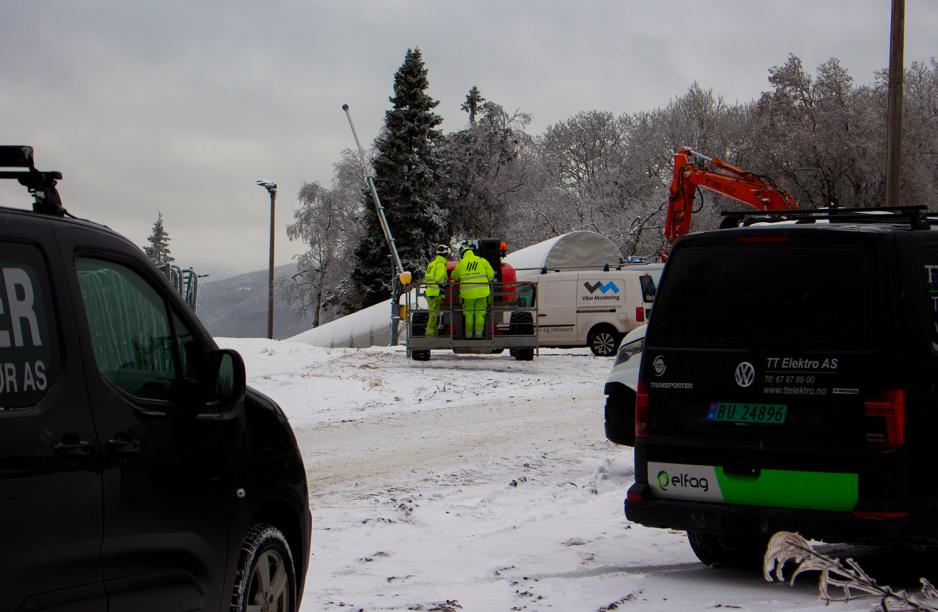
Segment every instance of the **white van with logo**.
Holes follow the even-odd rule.
[[[582,270],[546,272],[537,277],[538,322],[538,342],[541,347],[571,347],[588,346],[596,356],[613,356],[623,335],[645,323],[649,315],[663,264],[626,265],[619,269],[587,271]]]

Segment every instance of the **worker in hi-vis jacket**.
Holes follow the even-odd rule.
[[[466,338],[480,338],[484,337],[486,313],[490,296],[490,284],[494,278],[494,271],[487,260],[477,256],[473,253],[471,245],[465,243],[460,246],[460,261],[456,266],[452,274],[452,280],[460,284],[460,298],[464,316],[464,333]]]
[[[451,252],[449,246],[441,244],[436,247],[434,259],[429,263],[424,276],[425,292],[429,313],[425,332],[425,336],[437,336],[438,320],[445,297],[445,286],[448,280],[446,264]]]

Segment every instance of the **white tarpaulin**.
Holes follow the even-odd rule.
[[[531,280],[545,269],[549,271],[587,269],[595,269],[605,265],[614,266],[619,265],[621,258],[618,250],[612,242],[600,234],[589,231],[574,231],[530,246],[508,255],[504,260],[517,270],[518,281]]]

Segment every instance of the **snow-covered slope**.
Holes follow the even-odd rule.
[[[344,610],[506,611],[513,610],[601,611],[611,610],[668,611],[727,609],[770,611],[869,610],[869,601],[826,609],[818,600],[812,578],[803,576],[795,587],[765,583],[758,574],[705,568],[696,561],[682,533],[628,525],[621,506],[633,473],[631,450],[605,441],[602,424],[603,384],[612,360],[593,357],[585,350],[548,350],[531,362],[518,362],[506,356],[456,356],[443,351],[430,362],[408,361],[402,348],[325,349],[301,343],[248,339],[220,339],[218,344],[240,350],[246,361],[250,384],[274,398],[288,414],[306,461],[314,523],[311,562],[303,605],[303,611]]]

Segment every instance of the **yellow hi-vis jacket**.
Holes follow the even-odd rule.
[[[442,255],[437,255],[428,265],[424,278],[426,286],[425,293],[426,297],[435,297],[441,295],[441,287],[447,283],[446,259]]]
[[[460,299],[477,299],[487,297],[491,294],[489,284],[494,278],[494,271],[488,261],[475,255],[470,249],[463,253],[461,261],[457,264],[452,274],[452,281],[460,283]]]

